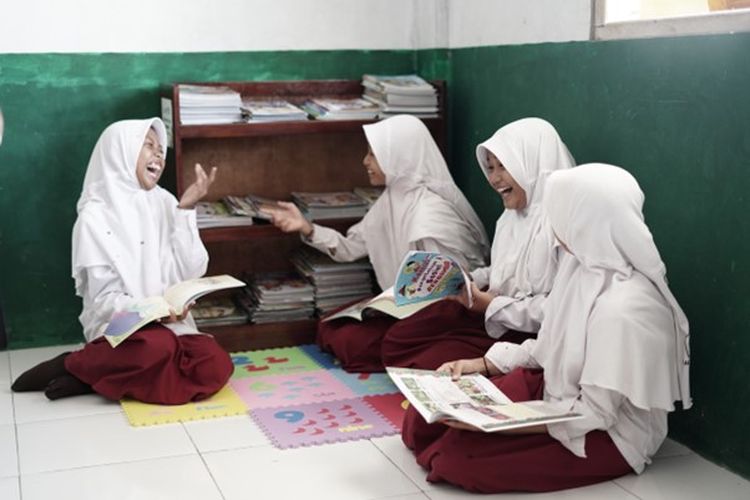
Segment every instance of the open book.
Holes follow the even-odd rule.
[[[228,275],[219,275],[188,280],[172,286],[160,297],[149,297],[137,301],[124,310],[115,312],[106,326],[103,333],[104,337],[114,348],[131,335],[147,324],[158,319],[170,316],[170,308],[177,314],[181,314],[187,306],[200,297],[212,292],[219,290],[246,286],[243,282]]]
[[[361,321],[368,310],[379,311],[399,319],[403,319],[432,304],[441,299],[466,293],[470,304],[472,300],[469,276],[463,271],[458,263],[450,257],[432,252],[410,251],[401,263],[394,286],[386,290],[376,297],[365,299],[325,318],[321,321],[327,321],[344,317],[350,317]]]
[[[456,420],[472,426],[484,432],[492,432],[539,425],[543,425],[583,418],[580,414],[556,409],[554,404],[540,400],[513,402],[489,380],[480,374],[462,375],[457,381],[453,381],[449,373],[404,368],[386,367],[387,372],[397,387],[426,421],[432,423],[442,420]]]

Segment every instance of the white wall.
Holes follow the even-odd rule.
[[[591,0],[130,0],[126,2],[103,0],[6,0],[0,11],[0,53],[79,52],[177,52],[360,49],[410,49],[459,47],[578,40],[588,39]]]
[[[4,0],[0,12],[0,53],[77,52],[172,52],[359,49],[410,49],[445,45],[439,37],[445,38],[446,29],[437,29],[435,9],[448,0],[130,0],[126,2],[105,0]],[[427,12],[423,17],[416,14],[420,8]]]
[[[449,47],[454,48],[463,47],[585,40],[590,39],[590,25],[592,0],[449,0],[448,14],[449,20]]]

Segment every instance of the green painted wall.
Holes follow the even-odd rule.
[[[454,170],[457,180],[490,229],[499,214],[499,201],[478,169],[473,148],[503,124],[525,116],[541,116],[554,124],[579,163],[598,161],[623,166],[637,177],[646,195],[645,214],[669,272],[670,285],[691,322],[693,409],[672,415],[670,433],[707,457],[750,477],[750,433],[744,431],[750,415],[750,222],[750,62],[750,34],[606,42],[588,42],[460,49],[451,51],[450,101]]]
[[[413,51],[300,51],[284,52],[173,54],[84,54],[0,55],[0,105],[5,113],[6,129],[0,156],[0,295],[12,348],[76,342],[83,339],[77,319],[81,302],[75,297],[70,272],[70,234],[75,218],[75,207],[90,153],[101,131],[110,123],[122,119],[160,115],[159,88],[175,81],[200,81],[326,79],[330,78],[359,79],[364,72],[405,73],[414,71],[416,55]]]

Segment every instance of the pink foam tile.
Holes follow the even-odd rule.
[[[277,448],[289,448],[369,438],[395,434],[399,430],[361,399],[349,399],[277,408],[254,409],[250,413],[252,417],[263,430]]]
[[[253,377],[234,379],[230,380],[231,386],[250,409],[314,403],[354,397],[355,395],[349,387],[325,370],[318,370],[285,375],[275,375],[260,377]]]

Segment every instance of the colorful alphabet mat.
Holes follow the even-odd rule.
[[[399,433],[407,402],[385,373],[348,373],[342,370],[335,359],[314,345],[233,353],[234,372],[228,385],[218,393],[206,400],[177,406],[153,405],[130,400],[120,401],[131,426],[153,425],[244,414],[249,413],[273,444],[281,449],[390,435]]]
[[[273,443],[281,449],[376,437],[399,433],[407,402],[385,373],[361,374],[350,374],[339,368],[334,358],[322,352],[314,344],[295,347],[233,353],[232,358],[236,368],[229,385],[247,405],[251,416]]]

